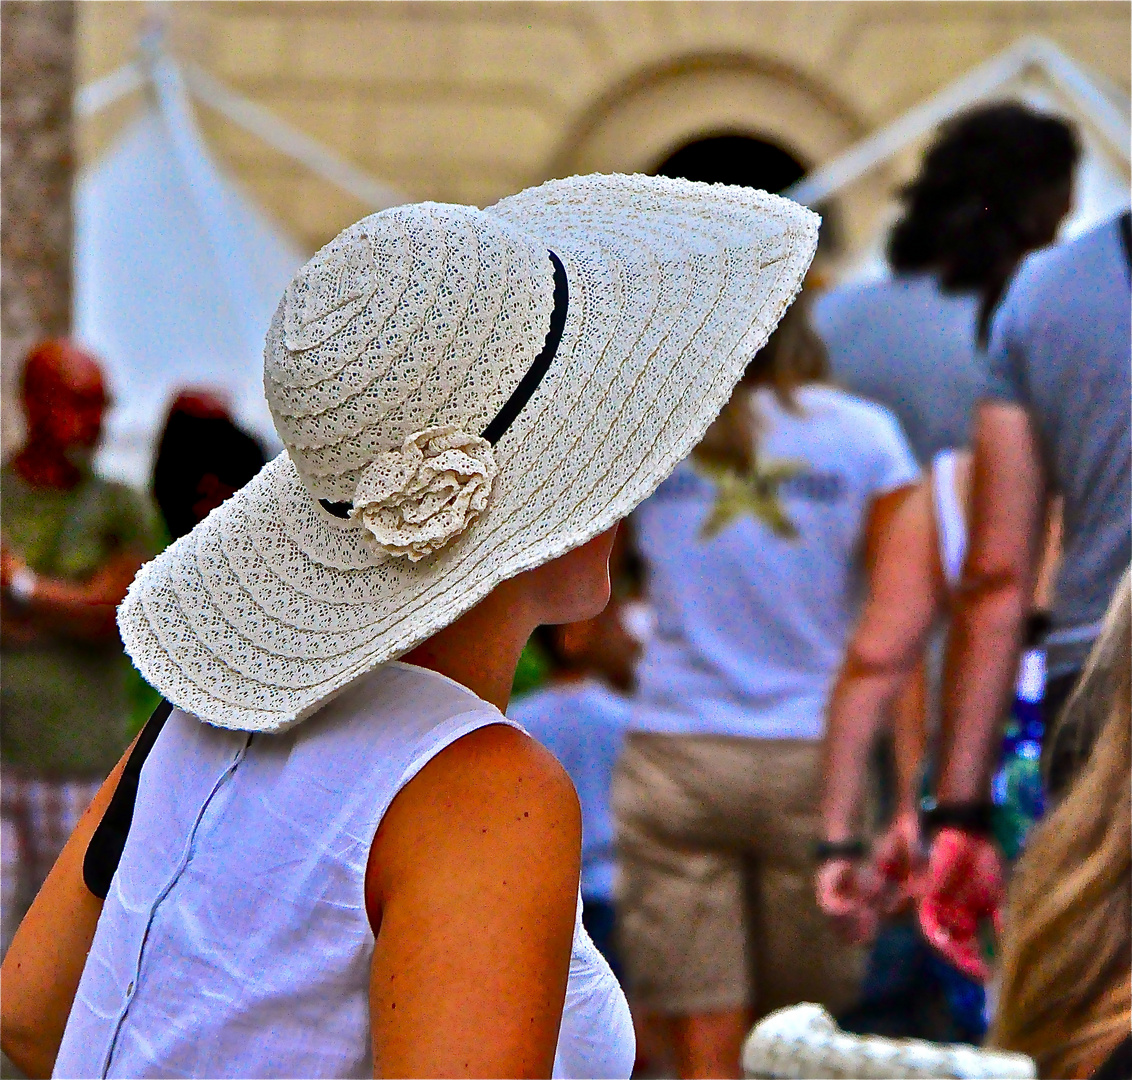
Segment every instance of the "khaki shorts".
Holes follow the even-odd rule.
[[[810,849],[816,837],[820,742],[633,733],[629,736],[615,775],[612,796],[621,873],[618,902],[620,943],[634,1001],[652,1012],[681,1015],[751,1006],[759,1016],[779,1007],[805,1001],[822,1003],[835,1013],[854,1004],[865,962],[862,949],[842,944],[815,903]]]

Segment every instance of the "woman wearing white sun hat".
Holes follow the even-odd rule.
[[[645,177],[593,176],[553,182],[481,209],[428,203],[391,209],[358,222],[315,256],[288,287],[267,335],[264,387],[287,452],[138,575],[118,619],[133,660],[173,706],[140,772],[124,758],[66,849],[4,961],[3,1044],[17,1063],[67,1076],[628,1075],[634,1057],[631,1027],[621,992],[576,919],[580,828],[576,799],[561,768],[502,715],[518,654],[535,624],[591,617],[608,599],[606,561],[614,527],[696,443],[798,290],[816,243],[817,217],[766,193]],[[120,862],[102,857],[129,828]],[[136,805],[117,814],[136,785]]]

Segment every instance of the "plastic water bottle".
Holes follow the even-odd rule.
[[[1013,860],[1021,850],[1030,829],[1044,812],[1045,802],[1040,769],[1040,760],[1044,728],[1041,711],[1045,682],[1045,656],[1043,650],[1032,648],[1023,653],[1011,716],[1004,734],[999,766],[992,780],[992,800],[997,808],[994,820],[994,831],[1006,857]]]

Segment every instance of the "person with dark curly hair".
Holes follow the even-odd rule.
[[[189,532],[214,509],[256,475],[266,462],[265,450],[259,441],[238,426],[222,396],[206,388],[184,388],[178,392],[171,403],[156,455],[151,483],[154,500],[160,509],[171,539],[175,540]]]
[[[1069,123],[1013,102],[976,107],[953,118],[942,127],[926,153],[918,176],[899,192],[904,211],[889,235],[887,256],[893,275],[884,281],[850,284],[831,291],[814,306],[814,322],[827,345],[835,377],[851,390],[886,405],[897,414],[922,465],[942,450],[968,444],[970,417],[986,381],[982,356],[991,316],[1016,267],[1028,252],[1051,243],[1071,203],[1073,172],[1079,156],[1078,138]]]

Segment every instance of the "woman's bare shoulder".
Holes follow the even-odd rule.
[[[578,862],[581,830],[580,806],[573,785],[562,766],[549,751],[517,728],[501,723],[478,728],[443,749],[398,793],[384,816],[373,841],[367,873],[367,903],[380,902],[392,889],[424,884],[422,877],[447,874],[487,862],[525,867],[528,874],[547,883]],[[428,860],[419,857],[427,849]]]
[[[579,810],[572,782],[553,754],[521,730],[509,724],[498,723],[477,728],[440,751],[403,789],[386,815],[387,821],[399,801],[414,808],[424,821],[439,813],[448,826],[453,818],[477,820],[484,816],[506,816],[506,811],[521,804],[541,817]]]
[[[370,980],[370,1006],[375,1060],[384,1075],[548,1076],[551,1070],[567,984],[577,908],[580,865],[580,812],[572,784],[553,756],[519,730],[498,724],[475,730],[437,754],[398,794],[378,829],[367,874],[367,905],[376,937]]]

